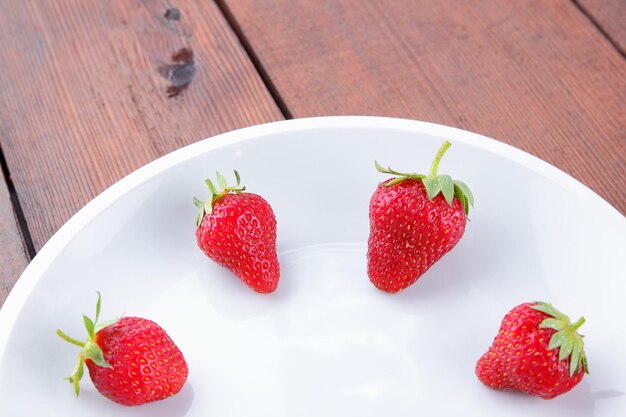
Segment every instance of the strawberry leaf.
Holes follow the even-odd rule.
[[[81,380],[84,373],[84,359],[79,355],[78,361],[71,375],[67,378],[73,386],[75,393],[78,398],[80,391],[79,381]]]
[[[93,339],[94,335],[94,330],[95,326],[93,322],[90,318],[85,315],[83,315],[83,320],[88,334],[90,339]]]
[[[383,173],[391,173],[390,170],[391,172],[390,168],[385,168],[376,161],[375,162],[375,167],[378,172]]]
[[[566,319],[569,321],[569,318],[556,309],[551,304],[543,302],[537,302],[530,307],[536,310],[540,311],[552,317],[557,318],[561,320]]]
[[[448,175],[441,175],[438,177],[438,181],[441,187],[441,191],[447,203],[451,206],[452,204],[455,193],[454,188],[454,184],[452,178]]]
[[[96,312],[94,322],[94,326],[97,321],[98,321],[101,309],[101,296],[100,292],[97,292],[98,296],[96,306]]]
[[[565,333],[564,329],[553,334],[549,342],[548,349],[552,350],[563,345],[567,336],[566,331]]]
[[[563,321],[555,318],[549,318],[545,319],[540,323],[539,328],[550,328],[558,331],[563,329],[566,325]]]
[[[212,206],[213,201],[211,199],[207,199],[204,204],[204,210],[205,214],[209,215],[212,213],[213,205]]]
[[[237,170],[233,170],[235,175],[236,181],[236,186],[238,186],[242,183],[241,182],[240,176]]]
[[[203,206],[200,208],[196,217],[196,227],[200,227],[202,223],[203,218],[205,213],[204,210],[204,203]]]
[[[76,396],[78,396],[80,391],[79,382],[82,378],[84,374],[84,362],[81,360],[79,363],[78,369],[76,375],[74,379],[74,383],[73,383]]]
[[[212,195],[218,194],[216,188],[210,179],[207,179],[206,178],[205,183],[208,187]]]
[[[571,355],[575,344],[574,338],[570,337],[565,337],[565,338],[559,352],[559,361],[561,361],[565,359]]]
[[[441,186],[439,182],[437,177],[426,177],[422,179],[427,193],[428,198],[431,200],[441,191]]]
[[[217,172],[216,171],[216,175],[218,182],[218,183],[221,189],[225,189],[228,187],[226,179],[225,179],[221,173]]]
[[[572,355],[570,362],[570,367],[569,372],[570,376],[573,376],[575,372],[579,369],[579,367],[581,360],[581,356],[585,356],[583,352],[584,347],[581,339],[581,343],[575,343],[573,348]],[[586,369],[585,367],[585,372],[587,372]]]
[[[193,197],[193,201],[194,205],[195,205],[199,208],[204,208],[204,202],[195,197]]]
[[[82,367],[84,361],[82,357],[79,354],[78,360],[73,370],[72,369],[72,374],[68,377],[66,379],[73,383],[74,379],[78,377],[79,380],[82,375],[83,375],[83,371],[81,371],[81,367]]]
[[[585,353],[584,355],[584,351],[581,355],[581,361],[583,369],[585,373],[589,374],[588,365],[587,359]]]
[[[81,348],[85,346],[85,343],[77,340],[67,335],[62,331],[58,328],[56,332],[59,337],[68,342],[77,346],[81,347]]]
[[[463,195],[467,200],[472,207],[474,207],[474,200],[473,195],[470,189],[466,184],[459,180],[454,180],[455,191],[457,195]]]
[[[459,199],[462,205],[463,209],[463,210],[467,216],[468,213],[468,206],[467,199],[464,197],[460,197]]]
[[[398,183],[405,180],[406,178],[401,177],[397,177],[387,182],[384,185],[388,187]]]
[[[119,318],[115,318],[117,319],[108,320],[103,322],[96,325],[94,330],[96,334],[101,330],[119,321]]]
[[[112,367],[104,358],[103,352],[99,346],[94,342],[88,341],[82,351],[82,355],[83,355],[85,359],[89,359],[93,361],[97,365],[101,367],[112,368]]]
[[[413,173],[407,173],[396,171],[390,168],[389,167],[385,168],[376,161],[375,162],[375,166],[378,172],[399,176],[391,181],[384,184],[386,186],[390,186],[400,182],[407,179],[421,179],[425,177],[425,175]]]

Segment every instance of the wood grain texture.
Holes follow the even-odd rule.
[[[157,157],[198,140],[232,129],[282,119],[281,114],[238,41],[215,4],[209,1],[124,0],[94,1],[89,0],[21,1],[0,0],[0,61],[4,64],[0,76],[0,138],[11,174],[37,251],[65,221],[93,197],[127,174]],[[171,98],[173,88],[180,90],[177,96]],[[178,13],[164,15],[175,7]]]
[[[626,54],[626,0],[575,0],[595,21],[617,46],[621,50],[622,54]]]
[[[626,178],[624,174],[626,149],[626,62],[582,12],[570,0],[469,2],[462,0],[365,0],[355,3],[347,0],[331,0],[311,2],[284,0],[223,0],[293,117],[339,114],[361,114],[403,117],[451,125],[490,136],[525,150],[557,166],[583,182],[624,213],[626,209]]]
[[[10,291],[20,275],[26,267],[29,261],[25,247],[17,223],[10,197],[3,174],[0,171],[0,275],[0,307],[3,305]]]

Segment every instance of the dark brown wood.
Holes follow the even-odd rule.
[[[286,0],[222,0],[294,117],[339,114],[362,114],[404,117],[446,124],[485,134],[523,149],[559,167],[589,186],[621,211],[626,213],[626,178],[624,174],[626,147],[626,62],[575,4],[566,0],[468,2],[464,0],[360,1],[332,0],[311,2]]]
[[[88,0],[22,1],[0,0],[0,138],[10,172],[37,250],[72,215],[93,197],[130,172],[159,156],[193,142],[232,129],[282,119],[281,114],[240,44],[218,8],[212,1],[179,0],[174,3],[166,0]]]
[[[0,307],[3,305],[10,291],[20,275],[28,264],[28,258],[12,205],[3,174],[0,171],[0,279]]]
[[[617,46],[623,54],[626,53],[626,0],[576,0],[581,7],[585,10],[611,39]]]

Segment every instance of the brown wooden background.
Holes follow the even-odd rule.
[[[394,116],[446,124],[488,135],[532,153],[579,179],[625,214],[626,210],[626,2],[622,0],[491,0],[468,2],[461,0],[229,0],[207,1],[177,0],[0,0],[0,165],[0,306],[24,267],[56,230],[89,200],[122,177],[155,158],[190,143],[236,128],[288,118],[346,114]]]

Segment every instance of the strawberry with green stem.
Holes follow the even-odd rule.
[[[229,186],[221,174],[217,172],[218,188],[209,179],[205,180],[211,194],[204,202],[194,197],[194,202],[199,209],[196,221],[196,238],[198,246],[210,259],[231,271],[253,290],[262,293],[270,293],[276,289],[279,281],[280,269],[276,251],[276,219],[270,204],[259,195],[245,191],[245,187],[241,185],[239,173],[235,170],[236,186]]]
[[[383,167],[376,162],[376,169],[380,172],[397,176],[379,184],[371,199],[369,208],[370,228],[367,257],[368,261],[368,275],[371,281],[377,288],[390,293],[397,292],[410,286],[436,262],[456,245],[464,234],[469,206],[473,206],[474,200],[469,187],[461,181],[452,179],[449,175],[441,175],[437,173],[440,160],[451,145],[447,140],[441,147],[433,161],[428,175],[401,172]]]
[[[59,329],[56,334],[66,341],[81,348],[76,366],[68,379],[73,386],[77,397],[80,392],[79,383],[84,373],[84,367],[87,366],[90,376],[95,387],[101,394],[113,401],[123,405],[132,406],[164,399],[178,393],[186,381],[188,374],[188,366],[180,350],[162,328],[152,321],[137,317],[123,317],[116,320],[98,323],[101,305],[100,293],[98,293],[95,320],[83,315],[83,319],[88,336],[85,342],[70,337]]]
[[[533,302],[520,304],[507,313],[503,319],[498,333],[487,353],[482,356],[477,363],[475,373],[485,385],[495,389],[510,389],[520,391],[546,399],[550,399],[569,391],[581,381],[588,368],[583,338],[577,331],[586,320],[582,317],[573,324],[567,316],[548,303],[542,302]]]

